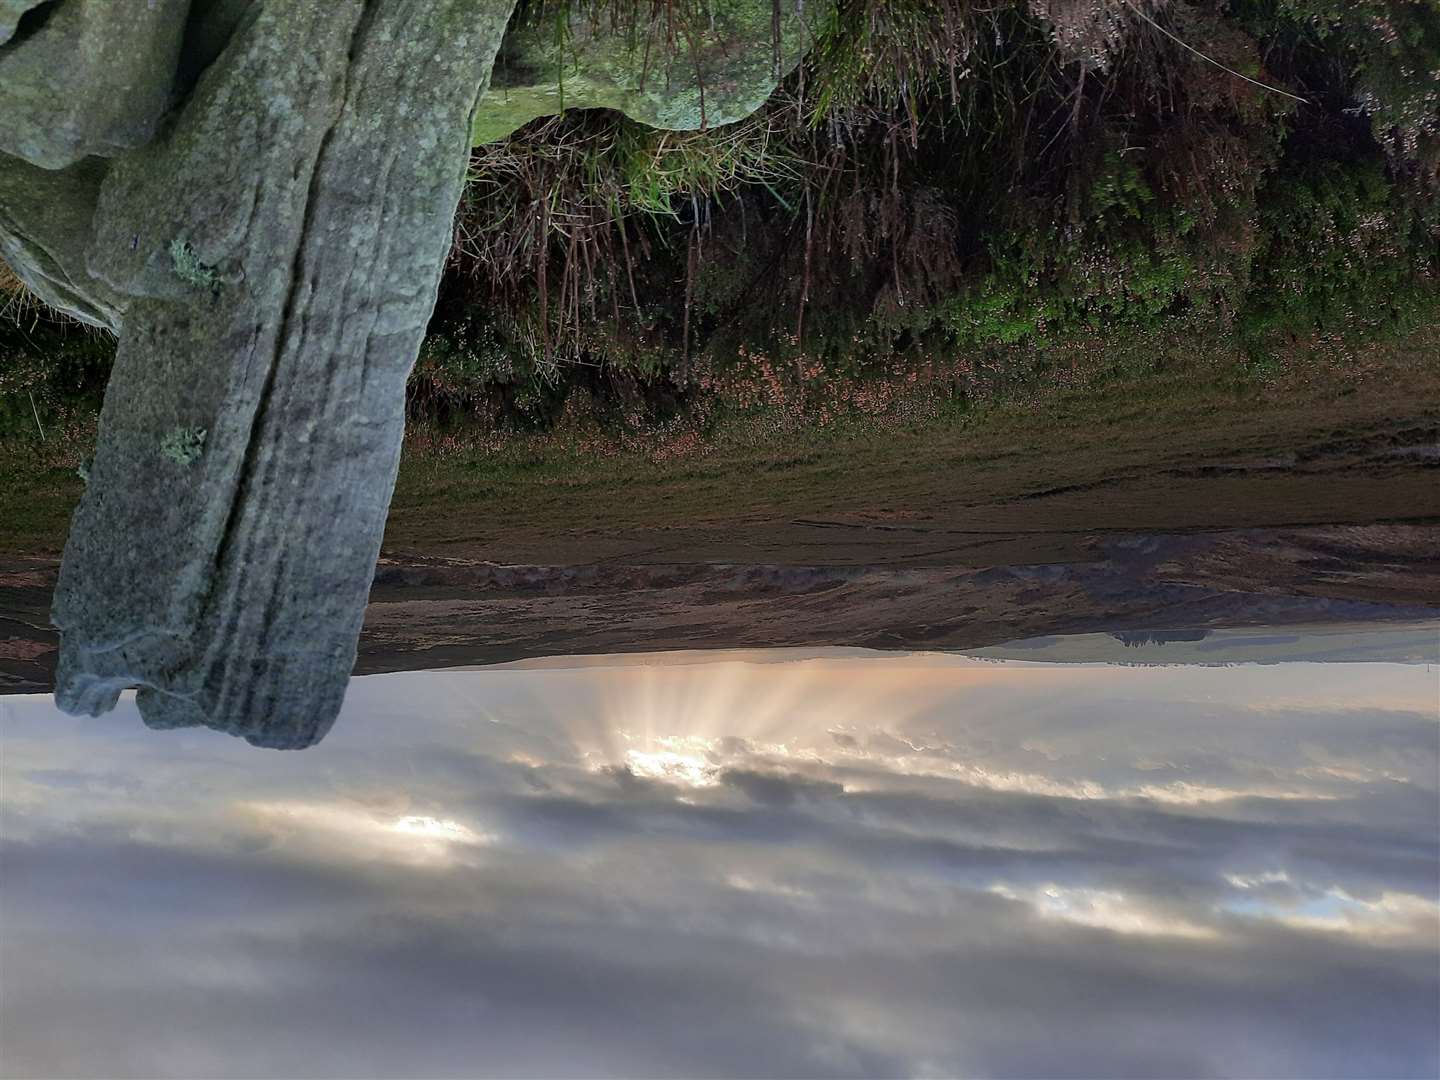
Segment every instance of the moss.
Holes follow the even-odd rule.
[[[163,457],[185,468],[194,464],[202,458],[208,432],[205,428],[181,426],[173,429],[166,433],[161,441],[159,449]]]
[[[1164,202],[1135,163],[1111,151],[1074,201],[1073,220],[1046,228],[1032,224],[994,233],[989,239],[989,267],[975,284],[936,305],[936,315],[959,347],[980,349],[1012,345],[1030,339],[1060,338],[1102,326],[1154,327],[1173,317],[1213,316],[1222,299],[1233,303],[1245,274],[1245,259],[1229,266],[1197,231],[1195,217],[1187,208]]]
[[[529,121],[571,109],[608,108],[655,127],[683,132],[738,122],[761,106],[784,75],[792,70],[814,37],[815,15],[804,15],[804,5],[775,5],[769,0],[711,0],[703,6],[689,3],[666,4],[659,12],[640,4],[585,5],[568,3],[536,3],[524,6],[512,21],[488,89],[481,99],[472,130],[472,143],[477,146],[501,140]],[[773,35],[776,13],[781,21],[778,40]]]
[[[176,237],[171,243],[169,250],[173,270],[177,277],[182,281],[197,288],[213,289],[218,286],[219,276],[214,268],[202,262],[190,244],[182,239]]]

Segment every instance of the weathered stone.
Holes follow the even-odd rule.
[[[6,118],[0,129],[0,151],[46,168],[60,169],[91,155],[108,156],[149,142],[170,103],[190,0],[61,0],[37,30],[0,48],[0,114]]]
[[[79,320],[119,332],[127,299],[91,277],[86,270],[86,253],[91,241],[93,218],[107,163],[91,158],[63,170],[47,171],[0,153],[0,256],[38,297],[51,306]]]
[[[4,45],[12,39],[20,23],[21,17],[31,10],[40,7],[47,0],[0,0],[0,46]]]
[[[266,746],[305,747],[325,734],[343,698],[393,485],[403,427],[404,385],[432,308],[468,155],[466,132],[514,0],[267,5],[208,71],[172,129],[153,145],[115,161],[101,194],[90,267],[97,278],[134,299],[107,396],[91,480],[72,527],[53,615],[63,637],[56,699],[68,710],[94,714],[112,707],[121,688],[141,684],[141,712],[154,727],[205,723]],[[177,240],[215,277],[204,284],[176,271]]]
[[[205,724],[269,747],[307,747],[327,731],[343,699],[394,482],[403,431],[404,388],[434,302],[482,96],[516,0],[294,0],[57,0],[0,48],[0,149],[0,252],[49,303],[122,334],[86,492],[74,518],[52,615],[63,636],[55,697],[65,710],[96,715],[113,707],[122,688],[138,687],[141,714],[155,728]],[[690,128],[733,120],[760,103],[806,43],[795,5],[773,35],[769,0],[716,0],[709,28],[695,28],[687,76],[677,60],[636,74],[637,49],[592,34],[586,52],[590,96],[567,96],[564,105],[609,104],[659,126]],[[0,0],[0,18],[18,15],[27,4]]]
[[[783,76],[793,70],[813,40],[815,16],[825,5],[801,0],[715,0],[702,6],[680,4],[655,18],[596,18],[575,4],[567,24],[558,29],[554,21],[517,26],[506,36],[489,91],[482,97],[471,138],[477,146],[503,138],[530,120],[569,109],[599,107],[615,109],[647,125],[670,130],[693,130],[732,123],[754,112],[767,100]]]
[[[177,94],[187,94],[207,67],[217,59],[228,43],[235,38],[246,22],[257,16],[264,0],[191,0],[189,19],[186,27],[177,80]]]

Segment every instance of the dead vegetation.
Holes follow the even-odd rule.
[[[599,110],[541,121],[477,151],[433,334],[412,382],[412,420],[524,428],[554,423],[575,391],[654,424],[693,404],[703,388],[745,379],[756,355],[801,394],[812,369],[833,380],[903,377],[949,367],[963,385],[977,368],[1023,377],[1054,342],[1107,329],[1153,330],[1177,323],[1238,335],[1258,358],[1283,340],[1369,323],[1382,330],[1413,325],[1435,271],[1440,219],[1429,183],[1436,160],[1414,101],[1429,101],[1440,54],[1440,12],[1398,0],[1345,5],[1326,0],[1009,0],[839,0],[825,10],[811,54],[761,113],[735,126],[679,134],[654,132]],[[679,25],[704,13],[692,0],[595,0],[582,10],[621,27]],[[570,3],[527,4],[520,18],[558,19]],[[1331,258],[1336,236],[1359,245],[1346,260]]]

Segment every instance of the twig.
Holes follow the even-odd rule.
[[[813,235],[814,215],[810,186],[805,187],[806,213],[806,221],[803,278],[796,328],[796,342],[798,350],[803,350],[805,316],[810,294],[811,280],[811,264],[813,248]],[[797,354],[797,366],[800,363]]]
[[[687,244],[686,285],[684,303],[682,338],[682,383],[688,380],[691,343],[691,313],[693,300],[697,258],[697,244],[699,225],[698,216],[692,212],[691,228]]]
[[[682,24],[682,30],[686,38],[690,51],[699,93],[700,131],[707,131],[709,127],[707,112],[706,95],[704,76],[693,34],[688,24]]]
[[[1249,77],[1230,68],[1196,49],[1162,26],[1142,10],[1128,0],[1121,1],[1144,20],[1167,37],[1195,55],[1226,72],[1249,83],[1305,104],[1312,104],[1309,100],[1279,88]]]
[[[38,414],[38,410],[34,401],[32,392],[26,391],[32,406],[32,411],[42,442],[46,441],[45,433]]]
[[[772,0],[772,22],[771,26],[772,40],[772,55],[773,77],[777,84],[781,81],[783,61],[782,40],[782,23],[781,0]]]

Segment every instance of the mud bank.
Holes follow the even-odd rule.
[[[887,649],[978,648],[1023,637],[1104,630],[1275,625],[1330,621],[1405,621],[1440,617],[1440,527],[1389,525],[1142,535],[1106,533],[1066,541],[1081,557],[1066,561],[1006,565],[896,566],[878,544],[870,564],[831,566],[717,563],[530,566],[393,554],[382,558],[370,593],[356,674],[504,662],[550,655],[712,648],[845,645]],[[50,691],[58,641],[47,616],[57,567],[32,559],[0,567],[0,694]]]

